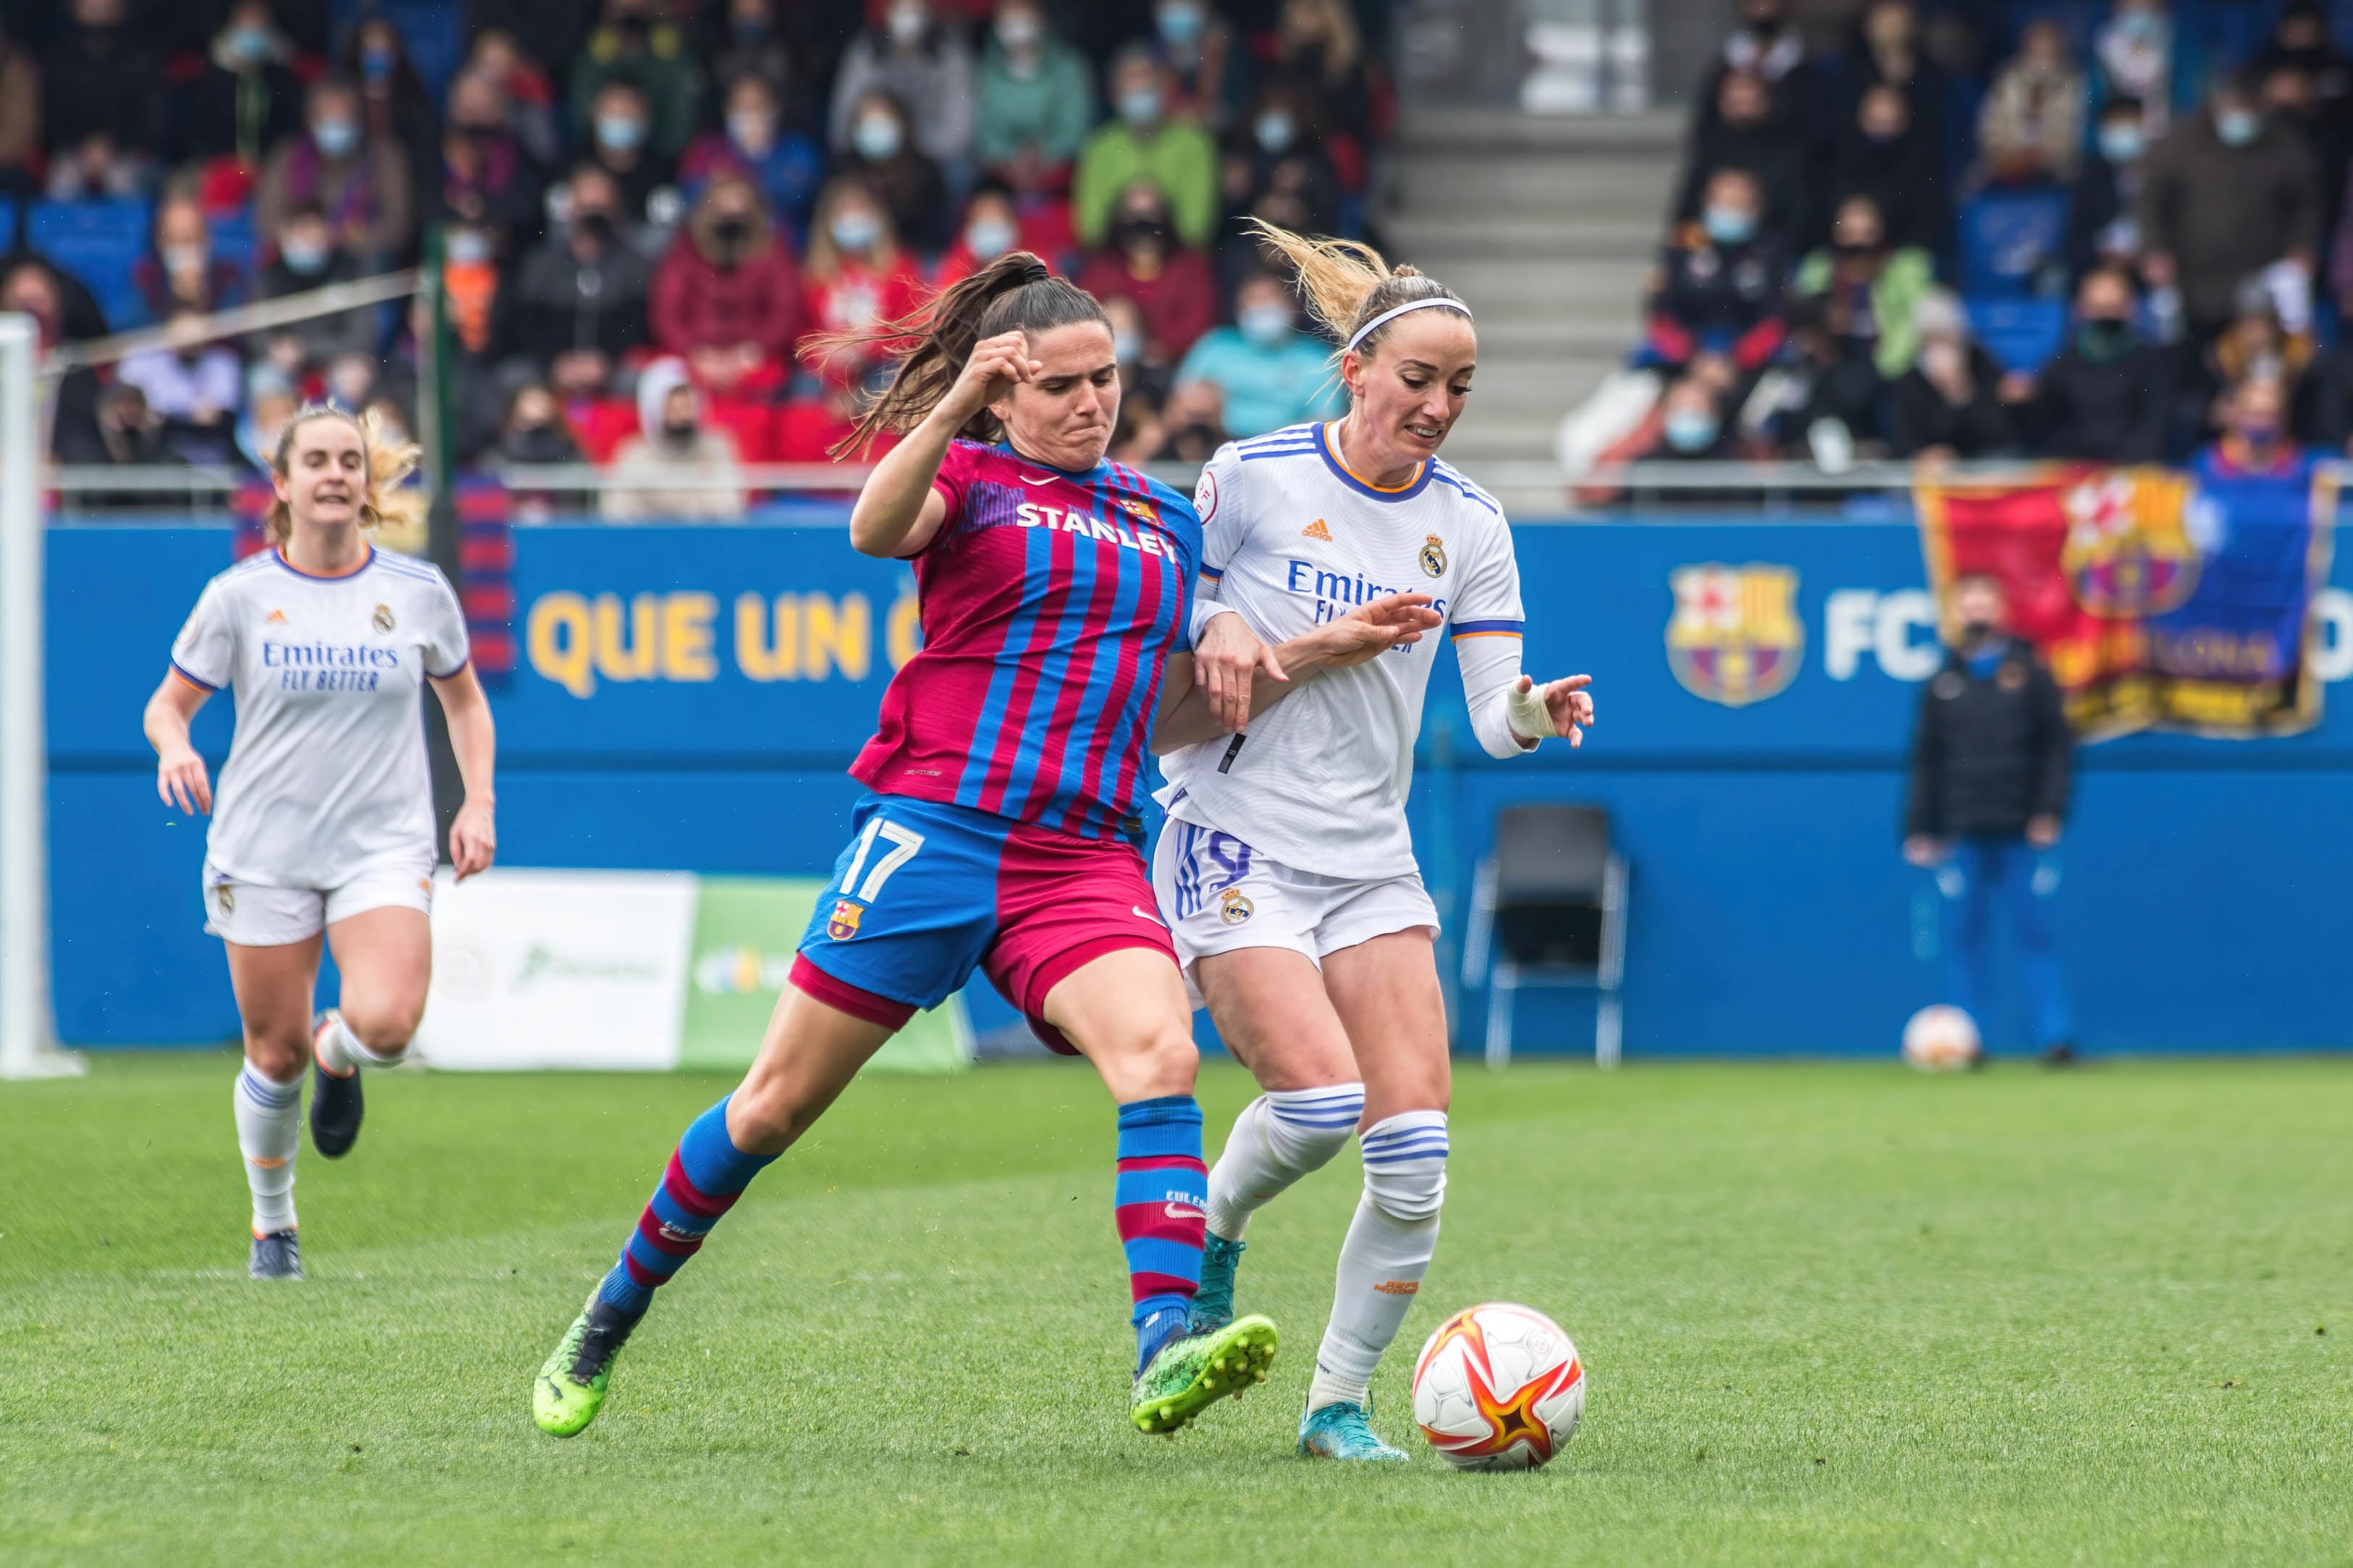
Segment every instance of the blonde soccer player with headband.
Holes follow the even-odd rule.
[[[429,912],[436,860],[435,816],[419,698],[429,680],[443,707],[467,797],[449,835],[459,877],[486,868],[493,858],[493,723],[470,661],[463,615],[450,584],[437,567],[377,549],[365,535],[387,518],[411,520],[421,499],[396,488],[417,467],[417,447],[384,441],[374,420],[312,405],[287,424],[270,461],[274,500],[265,520],[270,547],[212,579],[173,646],[169,670],[145,708],[144,731],[159,754],[158,792],[168,805],[212,815],[202,887],[208,931],[222,937],[243,1028],[245,1060],[232,1099],[252,1205],[251,1277],[301,1279],[293,1185],[304,1064],[312,1072],[311,1138],[322,1156],[338,1158],[355,1142],[364,1111],[358,1068],[400,1061],[424,1009],[430,970]],[[235,693],[236,731],[216,797],[189,734],[195,713],[224,686]],[[313,1016],[311,996],[324,933],[343,977],[339,1008]]]
[[[1223,446],[1203,471],[1195,501],[1206,535],[1195,619],[1196,684],[1156,736],[1168,784],[1158,796],[1170,816],[1154,857],[1155,887],[1182,962],[1228,1046],[1266,1091],[1240,1112],[1209,1175],[1206,1253],[1195,1308],[1196,1331],[1231,1315],[1237,1265],[1251,1213],[1360,1137],[1365,1190],[1341,1249],[1333,1313],[1320,1346],[1298,1440],[1301,1452],[1359,1461],[1405,1458],[1372,1429],[1370,1382],[1432,1258],[1445,1184],[1450,1077],[1446,1021],[1433,950],[1439,918],[1419,876],[1405,811],[1415,742],[1436,644],[1415,634],[1365,662],[1334,668],[1313,658],[1316,629],[1354,612],[1411,613],[1419,630],[1451,632],[1475,733],[1489,754],[1512,758],[1556,737],[1577,745],[1594,713],[1582,674],[1539,686],[1520,670],[1523,613],[1511,534],[1497,502],[1436,456],[1469,395],[1478,345],[1469,306],[1438,282],[1353,243],[1309,239],[1260,224],[1260,234],[1292,260],[1313,311],[1344,346],[1336,360],[1351,405],[1345,416]]]

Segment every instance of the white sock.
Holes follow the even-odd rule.
[[[1252,1101],[1240,1113],[1208,1181],[1208,1230],[1226,1240],[1240,1239],[1254,1211],[1305,1175],[1324,1164],[1345,1144],[1363,1111],[1364,1086],[1354,1082],[1305,1090],[1270,1092]]]
[[[233,1093],[236,1124],[252,1202],[251,1227],[258,1237],[297,1226],[292,1193],[299,1141],[301,1079],[288,1084],[273,1083],[248,1063],[240,1071]]]
[[[398,1050],[386,1054],[371,1050],[349,1026],[340,1011],[330,1010],[324,1026],[322,1052],[331,1071],[343,1075],[362,1065],[384,1067],[396,1065],[405,1058],[406,1044]]]
[[[1448,1142],[1445,1112],[1425,1110],[1388,1118],[1365,1132],[1362,1142],[1366,1185],[1340,1252],[1332,1318],[1318,1350],[1308,1405],[1311,1410],[1336,1402],[1366,1405],[1373,1371],[1399,1330],[1434,1253],[1444,1189]]]

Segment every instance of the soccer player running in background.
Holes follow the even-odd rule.
[[[430,680],[443,706],[467,797],[451,827],[450,849],[459,879],[489,867],[494,854],[492,716],[470,659],[464,618],[452,587],[437,566],[376,549],[364,535],[388,517],[412,521],[422,497],[396,489],[417,464],[417,447],[383,440],[374,420],[312,405],[287,424],[270,460],[274,500],[264,521],[270,547],[211,579],[174,645],[169,670],[146,706],[143,731],[159,755],[158,794],[185,813],[211,812],[202,891],[209,932],[223,937],[246,1052],[232,1100],[252,1205],[251,1277],[301,1279],[293,1189],[304,1063],[312,1071],[311,1140],[322,1157],[340,1158],[355,1142],[364,1114],[359,1067],[400,1061],[423,1014],[430,972],[429,910],[437,854],[434,807],[419,696]],[[235,693],[235,737],[215,795],[189,734],[194,715],[223,686]],[[311,1012],[323,931],[343,978],[338,1008]]]
[[[1251,1316],[1187,1331],[1202,1245],[1205,1180],[1188,1003],[1136,844],[1147,745],[1164,691],[1189,689],[1189,595],[1200,562],[1200,524],[1185,497],[1104,458],[1120,396],[1111,330],[1100,304],[1026,253],[1010,253],[863,342],[900,344],[894,377],[841,450],[887,429],[905,433],[869,478],[850,517],[850,542],[865,554],[913,561],[924,641],[884,694],[878,730],[849,771],[868,787],[754,1061],[739,1088],[688,1127],[619,1258],[533,1381],[534,1420],[559,1437],[583,1430],[605,1400],[614,1357],[651,1302],[758,1173],[804,1134],[893,1031],[984,970],[1049,1045],[1089,1058],[1118,1107],[1114,1222],[1127,1255],[1137,1348],[1130,1417],[1142,1431],[1172,1431],[1262,1375],[1277,1346],[1273,1324]],[[1376,655],[1401,628],[1360,616],[1327,641]]]
[[[1354,244],[1311,240],[1261,224],[1259,232],[1292,259],[1314,312],[1344,345],[1337,364],[1351,406],[1340,421],[1297,426],[1219,448],[1198,480],[1204,584],[1193,620],[1199,685],[1169,718],[1160,742],[1194,742],[1165,758],[1168,824],[1155,851],[1155,884],[1180,956],[1227,1044],[1267,1091],[1241,1111],[1209,1176],[1207,1250],[1192,1326],[1202,1331],[1230,1317],[1237,1264],[1251,1214],[1360,1135],[1365,1190],[1340,1252],[1333,1315],[1319,1349],[1298,1443],[1303,1453],[1352,1459],[1404,1458],[1370,1427],[1370,1381],[1432,1258],[1445,1184],[1451,1079],[1445,1013],[1433,952],[1439,918],[1419,876],[1404,808],[1434,644],[1404,638],[1382,657],[1312,675],[1297,653],[1323,625],[1405,588],[1421,626],[1451,626],[1473,730],[1490,755],[1512,758],[1555,736],[1577,744],[1594,714],[1584,675],[1537,686],[1519,669],[1523,616],[1512,538],[1498,504],[1436,456],[1469,392],[1478,346],[1468,307],[1440,284]]]

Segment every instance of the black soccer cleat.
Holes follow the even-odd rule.
[[[301,1279],[305,1278],[300,1258],[298,1235],[296,1229],[290,1228],[253,1237],[248,1273],[253,1279]]]
[[[353,1147],[359,1133],[364,1115],[364,1097],[357,1067],[343,1077],[328,1072],[317,1060],[315,1037],[330,1015],[322,1012],[314,1022],[310,1121],[312,1143],[320,1155],[330,1159],[340,1158]]]

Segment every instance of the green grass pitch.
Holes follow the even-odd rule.
[[[755,1188],[653,1310],[591,1431],[560,1443],[532,1428],[527,1384],[633,1219],[681,1126],[727,1086],[712,1077],[374,1075],[366,1137],[343,1163],[301,1156],[307,1284],[248,1283],[227,1058],[100,1060],[87,1081],[0,1086],[0,1559],[9,1563],[585,1561],[1077,1563],[2344,1563],[2353,1542],[2353,1076],[2343,1062],[2160,1063],[1927,1080],[1892,1066],[1464,1068],[1457,1086],[1451,1183],[1437,1265],[1377,1384],[1378,1424],[1415,1462],[1366,1472],[1294,1459],[1291,1442],[1357,1174],[1352,1152],[1260,1217],[1242,1277],[1244,1305],[1271,1313],[1286,1335],[1271,1383],[1173,1441],[1127,1428],[1125,1288],[1108,1207],[1113,1117],[1083,1068],[1006,1066],[955,1079],[869,1079]],[[1578,1341],[1592,1379],[1585,1426],[1563,1458],[1536,1475],[1456,1475],[1410,1432],[1406,1385],[1411,1354],[1446,1310],[1500,1297],[1552,1311]],[[1223,1066],[1203,1075],[1213,1146],[1249,1087]]]

